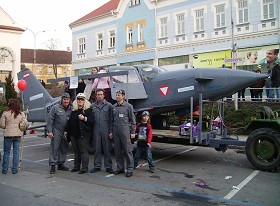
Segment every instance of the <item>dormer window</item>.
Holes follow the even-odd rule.
[[[134,6],[140,4],[140,0],[130,0],[130,6]]]

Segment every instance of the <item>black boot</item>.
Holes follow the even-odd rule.
[[[55,172],[55,165],[52,165],[50,170],[50,174],[55,174],[56,170]]]
[[[69,171],[69,168],[63,165],[64,164],[59,164],[57,169],[60,170],[65,171]]]

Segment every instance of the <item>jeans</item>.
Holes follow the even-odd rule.
[[[280,101],[280,87],[275,87],[271,89],[271,94],[273,99],[271,100]]]
[[[151,148],[149,146],[145,145],[146,146],[138,145],[137,144],[136,152],[134,158],[134,167],[137,167],[138,165],[139,160],[143,151],[147,152],[146,153],[146,157],[149,165],[150,170],[151,169],[155,167],[153,161]]]
[[[275,95],[277,99],[277,101],[280,101],[280,87],[276,87],[278,88],[275,88],[276,95]]]
[[[9,163],[9,159],[11,147],[12,143],[13,145],[13,160],[12,173],[15,174],[18,172],[19,158],[19,150],[21,141],[21,137],[19,136],[15,136],[17,137],[4,137],[4,152],[2,166],[2,173],[6,174],[8,170]]]

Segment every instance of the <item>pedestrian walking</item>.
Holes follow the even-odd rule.
[[[133,106],[125,101],[125,90],[120,90],[116,92],[116,98],[117,102],[113,106],[113,133],[114,145],[115,155],[117,163],[117,169],[114,174],[120,174],[125,172],[124,158],[123,155],[124,154],[126,161],[126,177],[131,177],[133,174],[133,170],[134,166],[132,150],[133,150],[131,140],[135,138],[135,127],[136,125],[135,116],[133,113]]]
[[[58,165],[57,169],[60,170],[65,171],[69,171],[69,168],[68,168],[64,165],[69,144],[67,140],[64,135],[65,127],[72,111],[72,107],[70,104],[70,97],[69,93],[63,93],[61,97],[61,101],[59,105],[54,105],[51,109],[47,119],[47,128],[46,126],[48,136],[51,140],[50,146],[49,163],[50,167],[51,165],[50,174],[55,174],[56,170],[55,166]]]
[[[22,130],[26,129],[28,127],[28,123],[26,118],[23,112],[20,111],[20,105],[18,100],[16,99],[9,99],[8,104],[8,109],[5,111],[3,113],[0,120],[0,127],[4,129],[3,131],[4,137],[4,149],[3,147],[4,152],[2,166],[2,173],[7,175],[9,163],[9,158],[10,154],[11,146],[13,146],[13,159],[12,172],[13,174],[17,174],[19,169],[19,157],[20,151],[19,151],[21,140],[22,135],[23,137],[23,132]]]
[[[105,91],[102,89],[96,89],[96,97],[97,99],[91,106],[92,111],[94,115],[93,136],[94,140],[93,141],[93,145],[95,146],[94,163],[94,168],[89,172],[94,173],[100,171],[102,166],[101,157],[102,159],[102,151],[104,154],[104,167],[106,168],[106,172],[113,174],[114,172],[112,168],[112,162],[110,152],[110,150],[112,146],[112,137],[113,139],[112,131],[112,127],[113,113],[112,104],[106,101],[105,98]]]

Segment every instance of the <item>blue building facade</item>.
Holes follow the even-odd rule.
[[[89,71],[92,66],[129,65],[147,63],[158,65],[168,69],[180,69],[192,67],[199,68],[204,67],[208,68],[213,67],[232,66],[228,63],[224,63],[226,59],[232,58],[232,44],[237,50],[236,55],[243,60],[236,65],[241,69],[252,70],[260,67],[265,57],[266,51],[270,49],[279,49],[280,36],[279,31],[280,26],[279,19],[279,0],[274,0],[111,0],[111,1],[71,24],[73,42],[72,47],[72,58],[73,68],[77,74]],[[249,60],[248,55],[255,52],[255,57]]]

